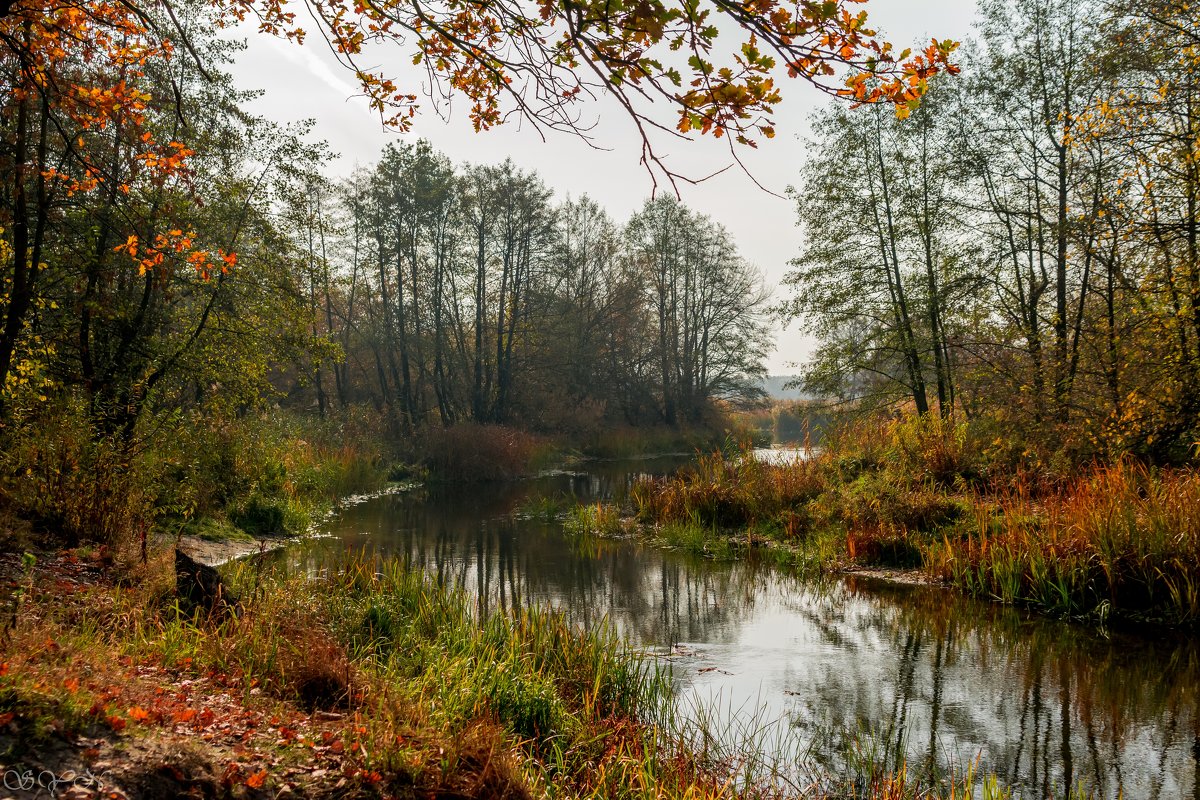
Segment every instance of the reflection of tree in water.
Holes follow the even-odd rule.
[[[534,602],[549,602],[585,626],[606,619],[635,641],[646,644],[668,644],[680,641],[717,641],[733,636],[741,605],[754,600],[765,571],[744,565],[715,565],[704,560],[618,542],[563,536],[560,524],[522,517],[513,513],[530,495],[569,496],[584,501],[620,496],[635,476],[627,470],[613,469],[605,474],[559,474],[528,482],[465,487],[443,487],[388,498],[346,510],[334,525],[350,545],[398,558],[409,568],[421,568],[446,585],[461,586],[477,596],[481,610],[519,608]]]
[[[800,719],[829,717],[828,708],[840,709],[834,721],[850,731],[860,724],[893,737],[892,746],[905,746],[911,763],[946,764],[944,749],[955,749],[959,760],[981,754],[984,766],[1044,797],[1066,796],[1068,787],[1078,782],[1097,789],[1104,796],[1162,798],[1200,795],[1197,778],[1200,756],[1197,744],[1197,682],[1200,678],[1200,648],[1190,642],[1150,641],[1116,634],[1108,638],[1088,629],[1032,617],[1010,608],[972,602],[940,590],[864,584],[852,579],[813,602],[801,596],[792,602],[798,614],[809,617],[822,638],[832,641],[838,636],[858,641],[862,653],[889,653],[893,662],[881,672],[846,672],[837,680],[810,682],[797,714]]]
[[[564,536],[558,523],[521,518],[513,513],[529,496],[567,496],[582,501],[619,497],[630,484],[629,467],[615,465],[587,474],[558,474],[525,483],[426,490],[420,494],[390,497],[345,510],[333,527],[346,545],[396,557],[444,582],[477,594],[482,612],[549,602],[585,626],[606,617],[625,635],[642,644],[699,643],[741,649],[749,622],[763,616],[781,620],[788,632],[774,642],[771,686],[798,693],[787,708],[805,730],[873,730],[893,748],[904,747],[913,768],[967,761],[981,755],[984,766],[1035,795],[1054,797],[1076,780],[1098,788],[1103,795],[1147,798],[1200,797],[1195,776],[1200,757],[1196,686],[1200,671],[1197,645],[1116,635],[1106,638],[1085,628],[1030,617],[1008,607],[972,602],[942,590],[884,585],[861,580],[814,582],[782,577],[750,563],[719,564],[622,542]],[[832,739],[825,759],[837,761]]]

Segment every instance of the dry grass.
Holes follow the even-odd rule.
[[[529,475],[536,467],[538,460],[547,454],[548,446],[540,437],[520,429],[499,425],[484,425],[473,423],[460,423],[447,428],[432,428],[422,433],[419,447],[422,453],[421,459],[434,479],[465,482],[506,480]]]
[[[926,558],[931,572],[975,593],[1008,602],[1026,602],[1061,613],[1147,617],[1183,626],[1200,623],[1200,475],[1192,470],[1155,470],[1130,461],[1096,468],[1049,494],[1034,498],[1019,489],[977,505],[974,525],[961,536],[948,536],[929,545]]]

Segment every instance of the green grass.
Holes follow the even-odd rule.
[[[523,499],[514,513],[516,517],[546,522],[551,522],[566,518],[568,514],[574,514],[574,505],[567,497],[554,497],[539,495],[533,495]]]
[[[625,524],[619,507],[611,503],[598,502],[575,506],[566,512],[564,527],[567,532],[578,535],[583,534],[602,536],[615,536],[624,532]]]
[[[245,531],[226,520],[212,517],[204,517],[200,519],[186,521],[179,526],[179,533],[186,536],[193,536],[207,541],[218,542],[251,542],[255,539]]]

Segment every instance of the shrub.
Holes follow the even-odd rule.
[[[448,481],[486,481],[505,480],[529,475],[535,468],[538,461],[549,453],[547,443],[535,435],[509,426],[460,423],[446,428],[432,428],[422,433],[419,443],[423,462],[434,479]]]
[[[74,546],[85,541],[119,548],[132,544],[151,525],[155,514],[154,501],[158,477],[151,458],[114,438],[96,438],[80,404],[67,399],[52,408],[47,408],[43,417],[25,420],[19,428],[6,431],[0,451],[0,493],[12,514],[29,522],[36,534]]]

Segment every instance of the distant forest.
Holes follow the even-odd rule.
[[[664,195],[648,201],[621,225],[588,197],[556,199],[537,174],[519,171],[511,162],[491,166],[453,165],[426,141],[388,147],[375,168],[333,184],[314,174],[305,176],[285,214],[305,259],[299,277],[309,299],[314,338],[337,346],[336,356],[316,361],[305,378],[322,413],[329,403],[369,402],[392,413],[405,428],[432,422],[514,422],[545,431],[607,421],[635,425],[701,423],[713,400],[745,401],[757,397],[768,340],[763,319],[767,295],[759,273],[739,256],[736,245],[720,225]]]

